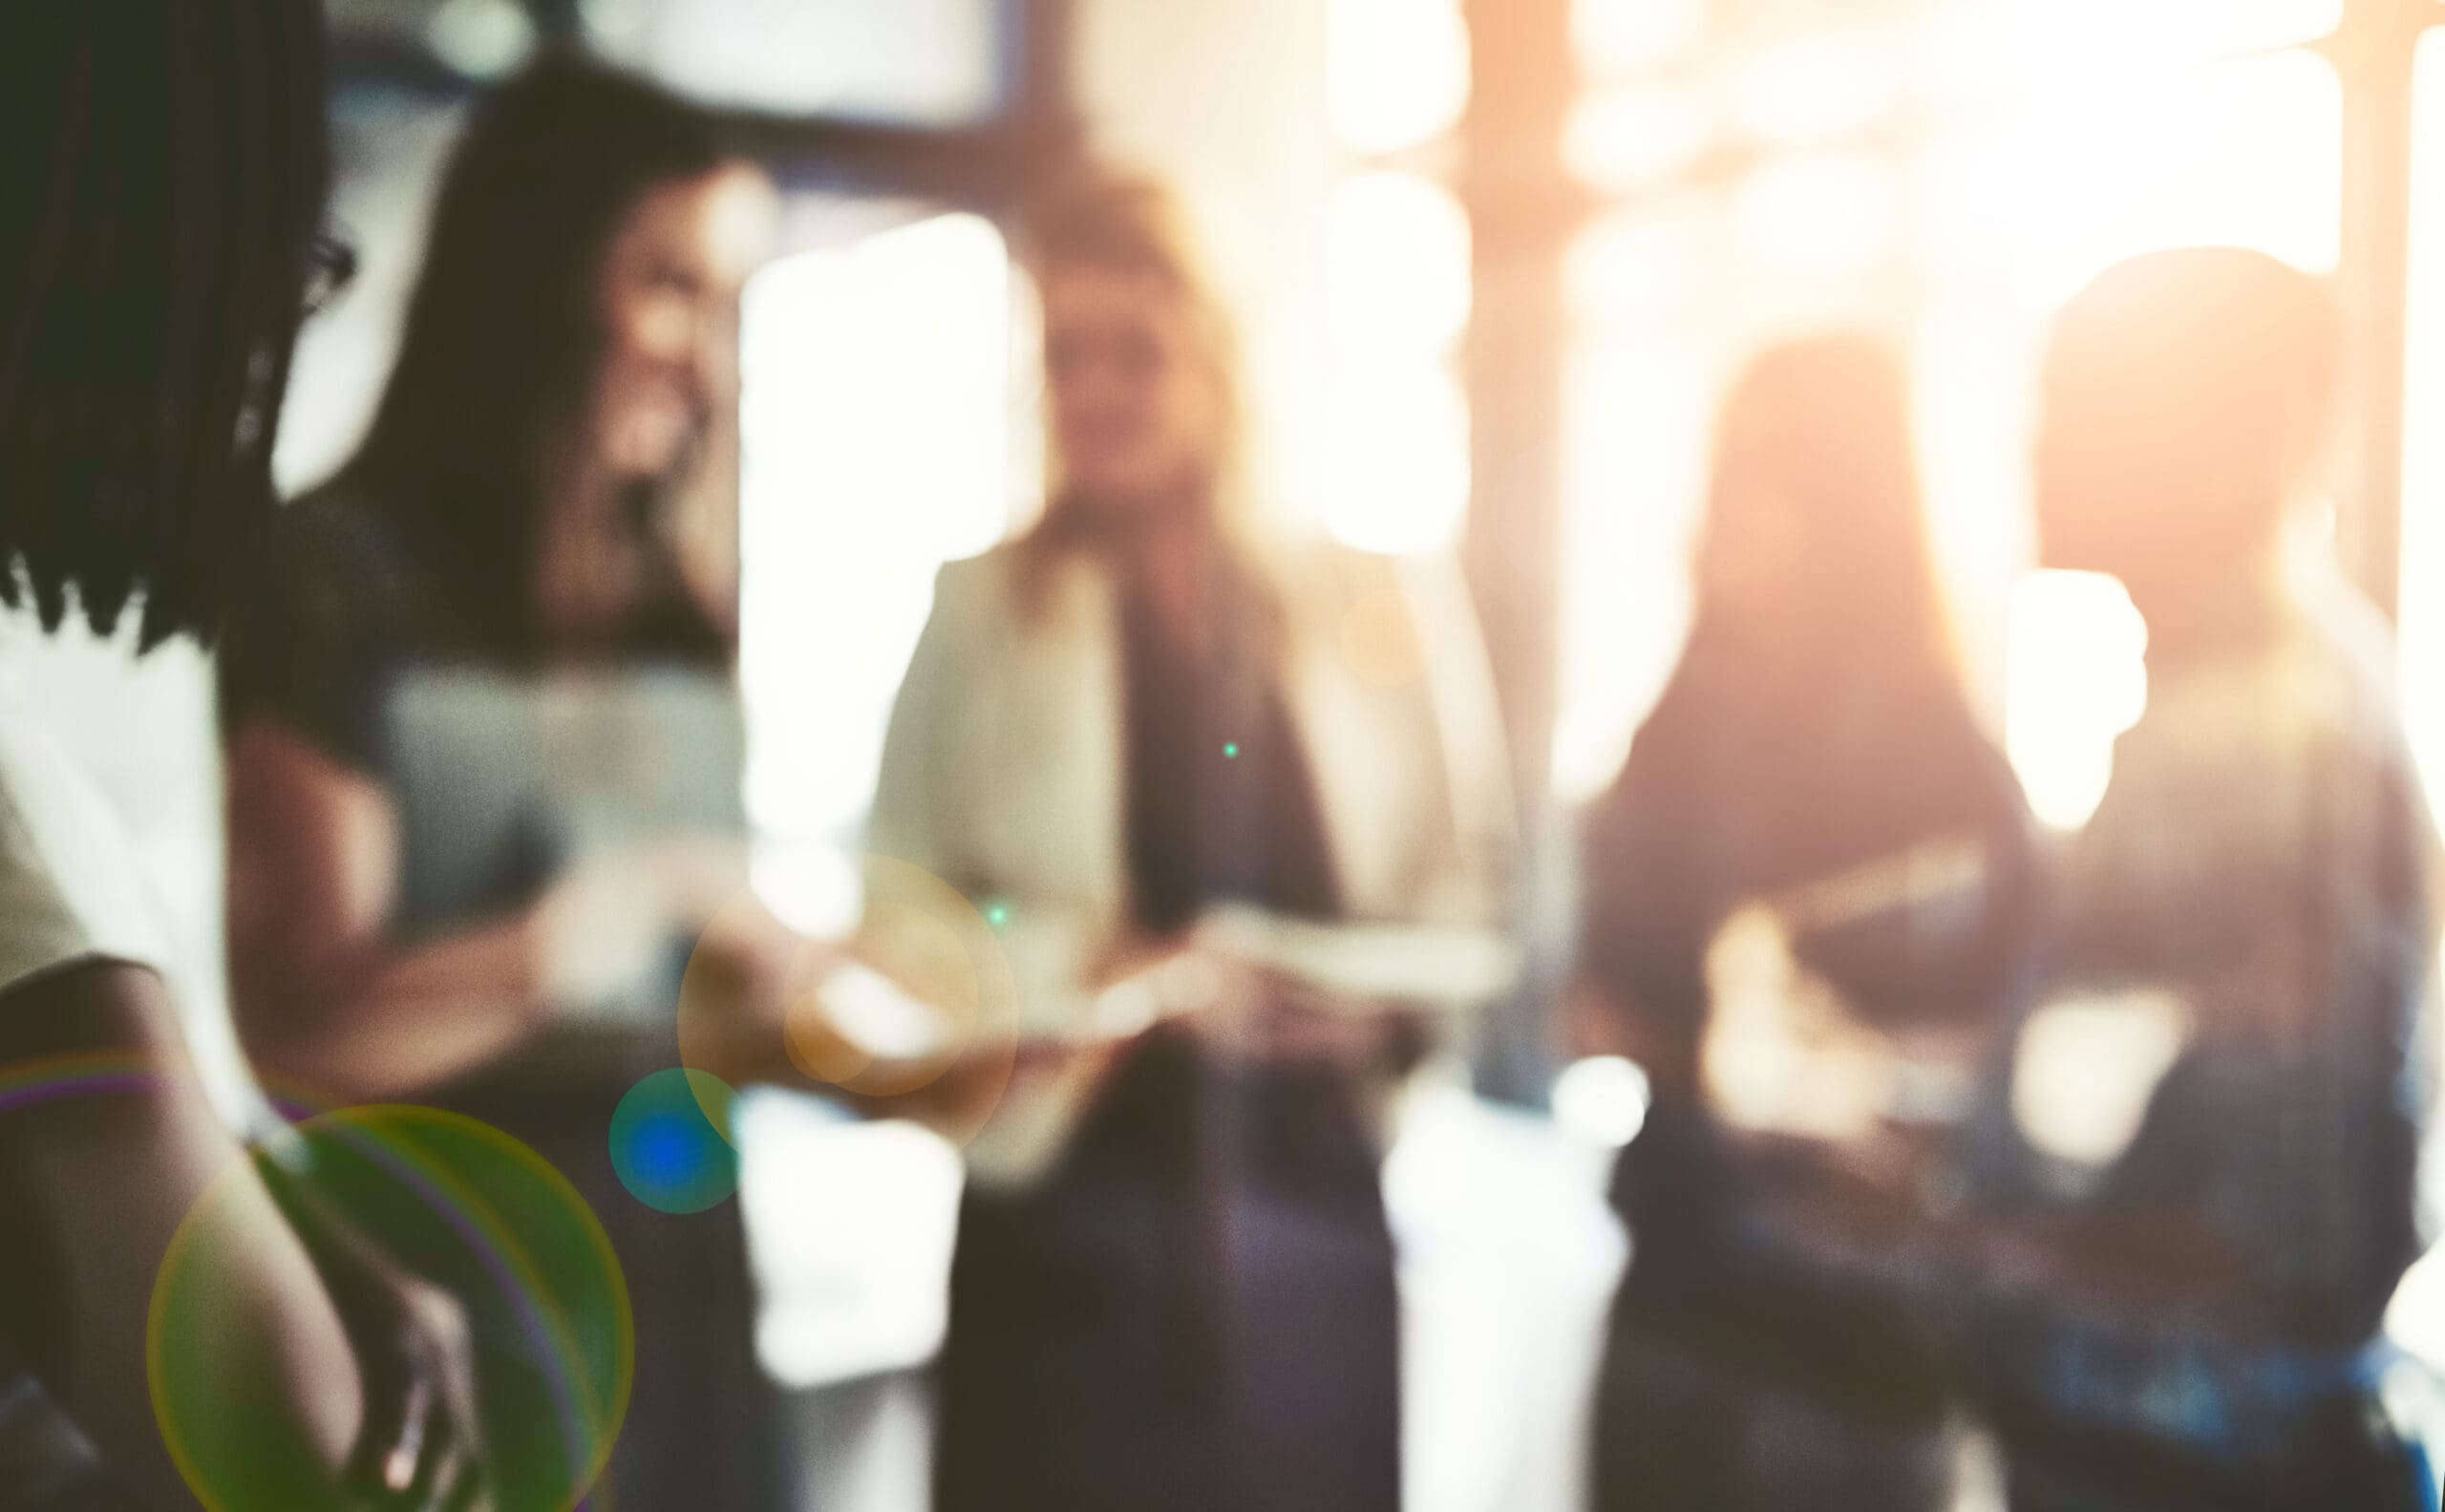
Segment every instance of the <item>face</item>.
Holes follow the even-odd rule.
[[[1157,278],[1111,269],[1082,267],[1053,270],[1045,284],[1046,365],[1052,430],[1069,490],[1106,506],[1143,503],[1172,498],[1210,468],[1221,406],[1212,379],[1197,360],[1193,315],[1185,300]]]
[[[616,479],[665,479],[688,461],[734,376],[738,301],[743,282],[768,245],[773,192],[761,174],[742,165],[660,187],[643,199],[615,237],[605,263],[599,298],[606,340],[595,402],[598,458]]]

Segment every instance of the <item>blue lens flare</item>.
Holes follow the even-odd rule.
[[[739,1159],[730,1137],[730,1114],[735,1094],[708,1074],[672,1069],[648,1075],[625,1096],[613,1116],[609,1133],[610,1152],[617,1175],[633,1197],[657,1211],[675,1215],[701,1214],[734,1196],[739,1181]]]

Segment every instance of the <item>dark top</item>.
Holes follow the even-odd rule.
[[[443,576],[423,566],[386,518],[354,494],[334,488],[287,505],[266,535],[255,594],[233,609],[219,659],[222,719],[228,730],[257,719],[273,721],[359,772],[380,774],[383,755],[383,712],[398,673],[414,664],[480,660],[484,650]]]
[[[1833,985],[1852,1011],[1880,1026],[1969,1025],[2003,1014],[2017,968],[2031,841],[2018,784],[1954,689],[1872,686],[1804,690],[1816,707],[1802,712],[1745,685],[1749,668],[1710,661],[1697,649],[1637,737],[1622,774],[1586,817],[1583,969],[1633,1018],[1654,1079],[1654,1107],[1617,1172],[1616,1197],[1637,1239],[1639,1286],[1701,1287],[1736,1283],[1737,1234],[1753,1194],[1702,1100],[1697,1062],[1710,1010],[1706,956],[1723,924],[1738,907],[1890,864],[1907,870],[1929,850],[1972,858],[1967,884],[1893,900],[1800,934],[1793,944],[1802,963]]]
[[[220,658],[221,700],[224,729],[258,717],[277,721],[358,770],[378,773],[382,765],[383,712],[397,674],[410,667],[441,663],[514,669],[533,667],[547,659],[531,649],[506,643],[498,607],[478,604],[399,527],[394,517],[364,488],[342,480],[287,506],[265,535],[255,594],[233,608]],[[653,552],[642,603],[606,644],[585,653],[593,659],[721,665],[729,651],[722,635],[690,606],[668,552]]]
[[[1192,613],[1167,622],[1142,574],[1121,573],[1119,604],[1127,735],[1126,852],[1137,922],[1159,938],[1186,928],[1211,905],[1229,902],[1308,920],[1333,920],[1341,911],[1340,891],[1309,766],[1281,685],[1271,606],[1253,578],[1216,550],[1205,553]],[[1185,643],[1169,626],[1183,622],[1192,628]]]
[[[2045,1226],[2050,1286],[1990,1288],[1972,1310],[1967,1357],[1974,1381],[2025,1427],[2138,1436],[2226,1462],[2287,1453],[2287,1426],[2317,1405],[2371,1389],[2352,1356],[2376,1334],[2400,1276],[2420,1251],[2416,1170],[2431,1080],[2422,1046],[2434,949],[2434,834],[2396,717],[2383,630],[2366,606],[2341,600],[2294,618],[2266,644],[2157,676],[2147,714],[2120,740],[2106,799],[2064,858],[2047,949],[2047,996],[2124,990],[2172,993],[2187,1012],[2187,1039],[2127,1149],[2101,1174],[2063,1171],[2018,1141],[2004,1117],[1974,1173],[1981,1204]]]
[[[438,810],[457,802],[447,791],[408,795],[393,759],[391,719],[401,680],[408,672],[443,666],[513,672],[539,670],[542,658],[503,643],[499,613],[485,613],[445,571],[433,564],[362,489],[337,483],[287,506],[266,534],[258,592],[235,607],[219,658],[222,720],[228,732],[253,720],[266,720],[303,737],[344,764]],[[552,880],[563,862],[564,839],[540,820],[504,835],[480,882],[450,885],[451,897],[425,896],[431,888],[405,887],[411,903],[392,926],[410,937],[529,903]],[[675,568],[664,565],[663,584],[599,656],[625,665],[720,666],[727,650],[702,619],[680,607]]]
[[[989,1508],[1265,1508],[1283,1512],[1392,1512],[1400,1505],[1397,1306],[1391,1239],[1376,1181],[1380,1159],[1344,1070],[1320,1063],[1225,1064],[1177,1025],[1140,1036],[1116,1068],[1049,1182],[1019,1194],[969,1187],[951,1275],[951,1325],[940,1370],[936,1504],[949,1512]],[[1208,906],[1229,903],[1318,921],[1340,915],[1340,893],[1311,770],[1281,686],[1276,607],[1250,572],[1211,548],[1192,579],[1189,612],[1165,615],[1146,573],[1116,563],[1125,717],[1125,850],[1137,923],[1158,937],[1189,927]]]

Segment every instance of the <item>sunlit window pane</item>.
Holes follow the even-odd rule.
[[[671,86],[721,105],[788,114],[925,125],[966,124],[991,114],[1002,104],[1007,26],[1013,9],[1006,0],[580,0],[579,9],[592,42],[608,55],[648,70]]]
[[[2162,79],[2168,72],[2232,55],[2296,45],[2325,36],[2341,25],[2346,0],[1967,0],[1935,8],[1916,25],[1915,68],[1924,92],[1950,102],[2008,109],[2023,97],[2069,88],[2094,88]]]
[[[1337,189],[1331,207],[1329,231],[1329,309],[1338,350],[1359,354],[1421,353],[1439,356],[1451,352],[1464,332],[1473,298],[1471,231],[1465,209],[1445,186],[1415,175],[1368,171],[1348,177]]]
[[[1718,130],[1717,114],[1706,93],[1697,87],[1659,85],[1618,86],[1588,92],[1574,105],[1566,131],[1565,155],[1570,170],[1584,182],[1604,192],[1624,193],[1656,184],[1691,166],[1711,145]]]
[[[1582,329],[1603,328],[1606,334],[1625,336],[1653,332],[1698,320],[1703,302],[1715,296],[1724,258],[1733,255],[1728,224],[1718,200],[1690,194],[1666,203],[1621,211],[1599,220],[1575,239],[1565,254],[1565,291],[1569,310]]]
[[[1704,39],[1712,9],[1711,0],[1576,0],[1573,11],[1574,42],[1584,69],[1597,76],[1626,76],[1652,71],[1690,52]]]
[[[1637,724],[1659,693],[1676,654],[1689,613],[1688,548],[1706,487],[1714,387],[1705,356],[1695,350],[1639,343],[1586,347],[1570,363],[1565,393],[1564,511],[1560,587],[1562,683],[1553,776],[1556,791],[1565,801],[1590,796],[1613,777]]]
[[[1801,37],[1763,44],[1750,51],[1730,70],[1728,85],[1733,112],[1742,130],[1752,137],[1775,142],[1803,142],[1859,130],[1887,115],[1904,95],[1908,74],[1906,57],[1891,36],[1881,32],[1864,31],[1849,33]]]
[[[1328,105],[1334,131],[1346,147],[1371,156],[1398,151],[1442,137],[1458,124],[1472,91],[1469,30],[1456,0],[1332,0],[1328,11]]]
[[[774,264],[749,285],[742,325],[742,675],[751,721],[749,804],[759,832],[798,841],[835,837],[855,821],[870,797],[890,703],[929,603],[931,576],[944,559],[980,552],[1005,534],[1016,487],[1012,458],[1012,272],[1004,241],[991,223],[966,214],[942,216]]]
[[[1456,542],[1465,521],[1472,480],[1469,411],[1460,383],[1448,363],[1433,359],[1350,358],[1336,372],[1330,402],[1332,447],[1324,524],[1331,538],[1355,549],[1391,554],[1420,554],[1447,550]]]
[[[1955,299],[1924,288],[1910,349],[1920,468],[1931,548],[1946,586],[1958,650],[1982,711],[2002,720],[2014,586],[2023,578],[2034,554],[2030,456],[2044,327],[1997,299]]]
[[[2406,456],[2404,463],[2400,612],[2403,702],[2411,737],[2434,801],[2445,802],[2445,436],[2434,418],[2445,413],[2445,32],[2432,32],[2423,39],[2416,57],[2415,142],[2413,160],[2411,280],[2407,314]]]
[[[1736,212],[1743,253],[1750,266],[1810,274],[1865,277],[1893,261],[1901,229],[1901,183],[1890,164],[1863,155],[1825,155],[1781,159],[1754,171],[1738,188]]]
[[[2227,244],[2256,247],[2312,271],[2330,271],[2339,261],[2342,219],[2342,90],[2331,65],[2314,53],[2289,53],[2166,76],[2112,92],[2067,87],[2009,126],[1940,143],[1926,160],[1925,237],[1941,266],[2009,266],[2013,293],[2031,313],[2049,311],[2109,264],[2140,252],[2182,245]]]

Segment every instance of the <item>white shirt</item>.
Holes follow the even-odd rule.
[[[0,994],[67,967],[96,961],[120,962],[166,972],[170,950],[161,911],[115,811],[61,747],[12,700],[0,696]]]

